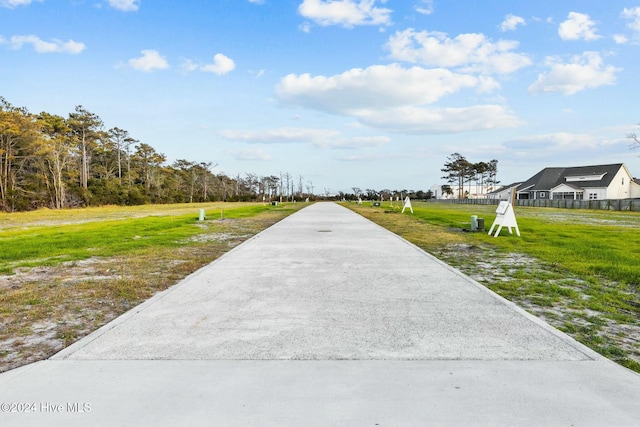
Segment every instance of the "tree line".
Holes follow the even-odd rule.
[[[369,188],[364,190],[359,187],[352,187],[352,192],[339,192],[336,198],[341,200],[356,201],[359,199],[372,200],[386,200],[388,201],[392,199],[402,200],[406,197],[423,200],[430,199],[434,197],[433,193],[429,190],[425,191],[421,190],[409,190],[405,189],[397,190],[386,189],[378,190]]]
[[[116,127],[106,130],[100,117],[80,105],[66,117],[48,113],[33,114],[23,107],[15,107],[0,96],[0,211],[10,212],[37,209],[43,207],[58,209],[69,207],[108,205],[136,205],[150,203],[170,203],[222,201],[246,201],[302,198],[311,197],[313,185],[309,182],[303,183],[303,176],[295,177],[288,173],[266,176],[248,173],[231,176],[213,171],[218,164],[180,159],[167,166],[165,155],[156,151],[152,146],[136,139],[123,129]]]
[[[441,171],[446,174],[441,179],[446,179],[449,185],[443,186],[442,191],[452,196],[454,192],[451,185],[455,185],[457,192],[456,198],[460,199],[467,198],[472,194],[472,185],[479,186],[481,193],[493,191],[497,189],[497,185],[500,181],[497,180],[497,170],[498,160],[493,159],[487,162],[472,163],[459,153],[453,153],[447,157],[447,161]],[[464,188],[467,184],[467,189]]]

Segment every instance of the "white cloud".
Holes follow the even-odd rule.
[[[271,160],[271,155],[265,152],[259,147],[250,147],[252,148],[233,150],[226,151],[237,160],[244,161],[267,161]]]
[[[200,66],[200,70],[204,72],[211,72],[218,75],[223,75],[228,73],[235,69],[235,62],[231,59],[223,54],[219,53],[214,56],[212,64],[208,64],[201,67]]]
[[[514,150],[520,153],[537,153],[550,152],[556,155],[560,152],[578,150],[594,149],[600,146],[599,141],[594,135],[586,134],[575,134],[564,132],[558,132],[517,138],[503,143],[503,146],[510,150]]]
[[[267,144],[298,143],[308,143],[315,144],[327,139],[333,139],[339,136],[339,131],[324,129],[302,128],[283,127],[273,129],[250,131],[233,131],[229,130],[221,131],[220,135],[226,139],[239,142]]]
[[[619,34],[615,34],[613,37],[614,40],[616,44],[625,44],[629,41],[627,37],[623,35]]]
[[[519,181],[527,178],[545,167],[561,167],[622,162],[629,154],[628,143],[624,137],[626,133],[624,128],[607,127],[599,129],[587,130],[581,133],[560,132],[525,136],[502,142],[499,157],[503,173],[505,165],[510,165],[515,171],[511,174]],[[522,176],[523,164],[529,172]]]
[[[299,28],[302,32],[306,33],[310,33],[311,29],[311,25],[309,22],[305,22],[299,26]]]
[[[395,64],[384,66],[373,66],[366,69],[353,69],[335,76],[288,75],[281,80],[275,91],[283,103],[310,108],[333,114],[340,114],[356,118],[365,125],[404,133],[444,133],[518,126],[522,123],[504,107],[496,105],[483,105],[460,108],[434,108],[425,106],[434,103],[445,96],[465,89],[486,90],[498,85],[492,78],[480,78],[465,74],[457,74],[445,69],[426,69],[418,66],[407,69]]]
[[[280,100],[286,104],[293,104],[337,114],[355,115],[361,110],[382,108],[412,104],[431,104],[445,96],[469,88],[478,88],[485,83],[478,78],[467,74],[457,74],[445,69],[426,69],[417,66],[407,69],[397,64],[371,66],[365,69],[352,69],[340,74],[328,77],[305,74],[299,75],[291,74],[282,78],[276,88],[276,92]]]
[[[142,56],[138,58],[129,59],[128,64],[134,69],[147,72],[157,69],[165,69],[170,67],[165,57],[161,56],[156,50],[141,50]]]
[[[199,66],[196,63],[189,59],[184,59],[182,63],[180,64],[180,68],[184,70],[184,71],[191,72],[198,70]]]
[[[265,0],[249,0],[250,3],[259,4],[264,4],[265,2]]]
[[[125,12],[132,11],[138,11],[139,7],[140,0],[107,0],[110,6],[118,10],[125,11]]]
[[[33,0],[0,0],[0,6],[12,9],[19,6],[27,6],[31,4]],[[41,0],[35,0],[38,1],[43,1]]]
[[[353,154],[346,156],[339,156],[334,158],[334,160],[346,162],[365,162],[369,164],[374,161],[384,160],[388,160],[389,158],[388,154],[372,153],[356,153],[358,154]]]
[[[549,72],[539,75],[538,80],[528,88],[531,93],[539,93],[560,92],[566,95],[571,95],[589,88],[595,88],[605,85],[613,85],[616,80],[616,74],[620,69],[610,66],[604,65],[600,54],[596,52],[586,52],[581,55],[573,57],[570,63],[563,63],[558,57],[548,57],[545,64],[550,68]]]
[[[235,131],[229,130],[221,131],[220,135],[224,138],[231,141],[255,144],[308,144],[314,147],[324,149],[359,149],[378,146],[389,143],[392,140],[386,136],[364,136],[346,137],[342,135],[337,131],[328,129],[283,127],[278,128],[249,131]]]
[[[23,45],[28,44],[32,45],[34,49],[37,53],[61,53],[78,54],[82,52],[86,47],[84,43],[69,40],[65,42],[60,40],[54,39],[51,41],[44,41],[35,35],[19,36],[12,36],[8,42],[4,39],[0,39],[0,44],[9,43],[10,47],[14,49],[21,49]]]
[[[509,14],[505,18],[500,27],[502,32],[508,31],[512,31],[516,29],[520,25],[526,25],[526,21],[521,17],[515,15]]]
[[[633,8],[629,9],[625,8],[622,13],[622,17],[626,19],[631,20],[631,22],[627,24],[629,28],[637,32],[640,32],[640,6]]]
[[[432,14],[434,10],[433,1],[434,0],[421,0],[418,5],[415,6],[415,10],[419,13],[426,15],[428,15]]]
[[[184,71],[191,72],[195,71],[210,72],[219,75],[224,75],[234,70],[236,65],[234,61],[223,54],[219,53],[215,55],[211,64],[200,65],[189,59],[184,59],[180,66]]]
[[[392,35],[385,46],[390,50],[392,59],[431,66],[446,67],[463,67],[463,71],[505,74],[511,73],[531,64],[531,59],[526,55],[513,52],[518,46],[518,42],[502,40],[494,43],[489,40],[482,34],[475,33],[461,34],[453,39],[449,38],[446,33],[434,32],[417,32],[411,28]]]
[[[299,6],[298,11],[302,16],[315,22],[323,26],[336,25],[340,25],[347,28],[351,28],[358,25],[388,25],[391,21],[390,17],[392,10],[375,6],[376,0],[304,0]]]
[[[516,127],[523,125],[524,123],[504,107],[499,105],[476,105],[476,106],[457,108],[427,108],[415,106],[407,106],[382,110],[372,110],[361,113],[358,117],[361,122],[370,126],[396,132],[415,134],[442,134]]]
[[[575,12],[570,12],[567,20],[561,23],[558,30],[560,37],[564,40],[582,40],[591,41],[601,38],[597,33],[595,26],[595,22],[590,19],[589,15]]]
[[[372,136],[368,137],[354,137],[348,138],[326,139],[313,143],[315,147],[327,149],[354,149],[358,150],[363,148],[376,147],[381,145],[388,144],[391,140],[391,138],[384,136]]]

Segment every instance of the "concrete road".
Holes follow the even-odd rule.
[[[330,203],[318,203],[302,210],[254,237],[194,274],[47,360],[0,375],[0,425],[69,425],[372,426],[475,425],[498,426],[603,426],[636,426],[640,424],[640,376],[605,359],[395,235],[344,208]]]

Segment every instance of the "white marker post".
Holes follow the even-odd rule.
[[[409,196],[407,196],[404,202],[404,204],[401,213],[404,213],[405,209],[408,207],[413,215],[413,211]]]
[[[505,226],[507,227],[510,234],[512,234],[512,227],[514,227],[516,231],[518,237],[520,237],[520,234],[515,215],[511,201],[501,201],[496,210],[497,216],[494,221],[488,233],[491,236],[495,226],[498,225],[498,227],[494,237],[497,237],[500,233],[501,229]],[[510,200],[512,200],[513,194],[513,188],[510,195]]]

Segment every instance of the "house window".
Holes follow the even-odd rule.
[[[546,193],[544,192],[540,192],[540,198],[544,198],[546,197]]]
[[[554,192],[556,193],[552,193],[552,198],[555,199],[569,199],[582,200],[584,195],[580,192]]]
[[[622,181],[621,183],[624,187],[624,177],[622,177],[621,181]]]
[[[596,193],[589,193],[589,200],[597,200],[598,198],[598,194]]]

